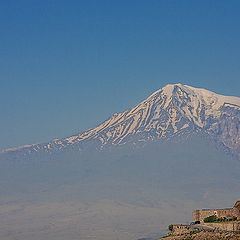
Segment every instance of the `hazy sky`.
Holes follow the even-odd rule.
[[[113,113],[121,111],[133,106],[152,92],[170,82],[180,82],[195,86],[207,88],[226,95],[240,95],[240,30],[240,0],[205,0],[198,1],[190,0],[100,0],[71,1],[51,0],[0,0],[0,107],[1,111],[0,124],[0,148],[30,143],[44,142],[57,137],[63,137],[94,126],[108,117]]]

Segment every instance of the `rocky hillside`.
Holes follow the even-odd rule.
[[[160,240],[239,240],[240,238],[240,234],[234,233],[224,233],[206,232],[201,232],[197,233],[191,233],[179,236],[169,236],[161,238]]]

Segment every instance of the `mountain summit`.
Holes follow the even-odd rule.
[[[33,153],[46,152],[61,151],[65,149],[72,148],[83,150],[85,146],[93,145],[97,148],[101,148],[114,145],[120,145],[128,143],[135,143],[153,141],[162,141],[180,135],[187,135],[200,132],[206,134],[227,151],[235,155],[240,156],[240,98],[238,97],[220,95],[205,89],[196,88],[178,83],[179,84],[169,84],[150,95],[149,97],[130,110],[115,114],[97,127],[75,135],[62,139],[57,139],[45,144],[28,145],[20,147],[3,150],[2,153],[23,153],[24,155]]]

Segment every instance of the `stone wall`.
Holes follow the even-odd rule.
[[[201,225],[203,225],[211,227],[217,230],[226,231],[240,231],[240,222],[238,221],[239,222],[233,221],[235,222],[227,222],[211,223],[205,223]]]
[[[193,211],[193,215],[192,217],[193,221],[198,221],[203,222],[204,218],[214,215],[219,218],[228,217],[237,217],[240,221],[240,201],[237,201],[234,206],[233,208],[219,209],[209,209],[197,210]]]
[[[234,208],[230,208],[228,209],[209,209],[197,210],[193,211],[193,221],[198,221],[203,222],[203,220],[207,217],[214,215],[219,218],[227,217],[238,217],[238,214]]]
[[[189,225],[179,224],[175,224],[171,226],[173,227],[171,232],[173,233],[171,234],[177,235],[181,235],[189,232],[190,227]]]

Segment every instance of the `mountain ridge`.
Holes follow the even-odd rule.
[[[73,147],[83,151],[84,145],[93,143],[94,146],[100,149],[110,145],[120,145],[128,143],[133,143],[146,142],[154,140],[164,140],[180,134],[191,134],[198,131],[204,131],[218,143],[231,152],[240,157],[240,98],[232,96],[224,96],[202,88],[197,88],[179,83],[176,84],[169,84],[153,93],[134,107],[128,110],[114,114],[105,121],[96,127],[72,136],[60,139],[55,139],[45,144],[34,144],[26,145],[14,148],[5,149],[0,152],[4,154],[12,153],[16,154],[20,153],[26,155],[38,152],[48,152],[61,151],[69,147]]]

